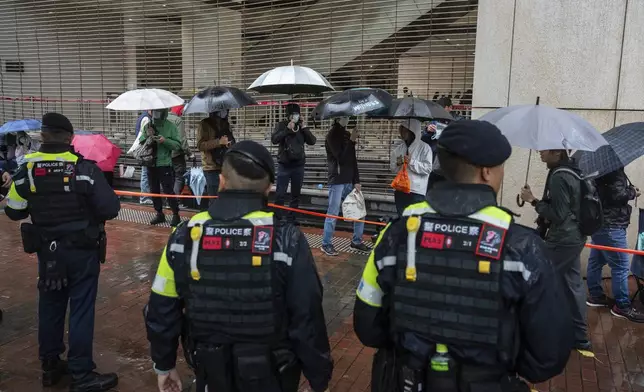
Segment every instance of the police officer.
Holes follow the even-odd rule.
[[[181,383],[175,367],[178,342],[181,334],[184,350],[197,375],[197,391],[235,392],[296,392],[302,371],[315,392],[322,392],[327,388],[333,367],[322,307],[322,288],[308,243],[303,233],[292,224],[274,220],[267,207],[267,197],[275,178],[273,159],[266,148],[253,141],[241,141],[234,145],[224,156],[217,199],[211,205],[208,211],[197,214],[186,224],[181,224],[171,236],[161,258],[145,317],[155,371],[158,375],[160,391],[181,391]]]
[[[117,374],[96,374],[92,355],[96,296],[100,266],[105,256],[105,243],[104,222],[116,217],[120,209],[119,200],[96,164],[75,153],[70,143],[73,137],[73,126],[66,117],[57,113],[46,113],[42,119],[42,144],[39,151],[25,156],[25,163],[18,169],[7,197],[6,214],[11,220],[22,220],[31,217],[31,223],[22,223],[21,228],[24,250],[28,253],[37,253],[39,264],[39,354],[43,369],[42,386],[54,386],[66,372],[70,372],[72,376],[70,392],[106,391],[118,384]],[[66,350],[63,341],[67,304],[70,306],[68,363],[59,357]]]
[[[354,316],[354,327],[358,337],[366,345],[379,349],[374,358],[372,391],[404,390],[440,392],[516,391],[529,390],[516,376],[520,376],[531,382],[544,381],[560,373],[564,368],[574,343],[571,317],[562,304],[566,301],[563,290],[544,252],[543,243],[534,230],[513,223],[513,214],[497,205],[496,197],[503,179],[503,165],[512,153],[507,140],[494,125],[486,122],[463,120],[449,125],[439,139],[438,158],[448,180],[429,191],[428,201],[409,205],[400,218],[386,227],[368,261],[358,288]]]

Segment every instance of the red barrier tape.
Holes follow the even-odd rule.
[[[317,217],[338,219],[343,221],[358,222],[379,226],[386,226],[386,223],[372,221],[348,218],[305,210],[287,207],[269,203],[270,207]],[[186,198],[192,199],[197,198],[197,196],[191,195],[174,195],[156,194],[116,190],[115,193],[122,196],[133,196],[138,197],[143,196],[147,197]],[[588,243],[584,245],[588,248],[606,251],[610,251],[644,256],[644,251],[612,247]],[[209,199],[217,198],[217,196],[209,196],[205,195],[200,198]]]
[[[380,226],[386,226],[386,224],[381,222],[376,222],[364,220],[348,218],[299,209],[282,206],[271,203],[267,206],[274,208],[285,210],[318,217],[338,219],[343,221],[358,222]],[[143,196],[147,197],[184,198],[188,198],[192,199],[197,198],[197,196],[189,195],[177,195],[155,194],[136,192],[115,190],[115,194],[123,196],[133,196],[138,197]],[[209,196],[205,195],[200,198],[209,199],[217,198],[217,196]]]

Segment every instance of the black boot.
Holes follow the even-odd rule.
[[[175,214],[174,213],[171,221],[170,226],[175,227],[181,223],[181,219],[178,213]]]
[[[155,218],[150,221],[151,226],[152,225],[155,225],[163,223],[167,222],[166,221],[165,215],[161,212],[157,212],[157,214]]]
[[[67,374],[68,372],[67,362],[57,358],[51,359],[43,360],[41,366],[42,372],[42,384],[44,387],[48,387],[56,385],[59,382],[63,375]]]
[[[91,372],[81,376],[74,375],[70,387],[70,392],[102,392],[110,390],[118,385],[118,376],[114,373],[100,374],[95,372]]]

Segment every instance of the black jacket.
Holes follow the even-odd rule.
[[[278,158],[278,162],[285,166],[296,167],[305,165],[306,158],[304,148],[304,144],[313,145],[316,143],[316,139],[308,127],[301,128],[302,122],[300,121],[296,126],[296,131],[291,131],[287,126],[290,120],[284,120],[276,124],[271,138],[272,144],[279,144]],[[302,152],[296,154],[296,157],[291,156],[292,151]]]
[[[569,161],[550,169],[546,182],[546,186],[543,199],[537,203],[535,209],[540,218],[545,219],[549,225],[549,229],[546,237],[546,241],[554,245],[578,245],[586,242],[586,236],[582,235],[580,230],[578,217],[579,217],[581,201],[581,184],[580,180],[570,173],[563,171],[557,171],[557,168],[564,167],[571,169],[581,174],[577,166],[573,161]]]
[[[630,183],[625,173],[623,168],[607,174],[595,180],[602,206],[604,217],[604,226],[609,227],[624,228],[629,227],[632,209],[628,202],[636,198],[636,190]]]
[[[535,231],[517,224],[512,224],[507,234],[504,248],[506,260],[521,261],[523,268],[501,274],[501,294],[508,304],[513,305],[516,322],[516,352],[513,369],[503,369],[495,350],[485,350],[473,347],[450,346],[450,351],[455,359],[476,365],[498,368],[516,373],[531,382],[542,382],[561,373],[564,369],[574,343],[572,319],[569,313],[561,311],[561,303],[566,301],[561,281],[556,278],[554,270],[545,253],[544,244]],[[401,219],[393,222],[386,230],[370,257],[367,268],[378,268],[378,284],[383,293],[383,307],[372,307],[357,298],[354,311],[354,328],[359,339],[365,345],[381,349],[390,347],[394,344],[389,329],[388,298],[396,279],[396,266],[387,265],[376,267],[375,261],[391,256],[397,257],[399,245],[407,240],[406,220]],[[496,195],[490,187],[484,185],[458,184],[444,182],[429,190],[428,201],[430,206],[444,216],[466,216],[487,206],[496,205]],[[404,337],[416,340],[409,336]]]
[[[322,392],[328,387],[333,367],[322,304],[323,290],[314,260],[304,234],[294,225],[276,220],[273,252],[282,252],[287,254],[291,260],[290,267],[283,263],[278,263],[276,283],[285,286],[285,301],[288,317],[286,346],[293,351],[301,364],[304,376],[308,379],[315,392]],[[145,313],[145,318],[148,339],[151,345],[151,355],[157,369],[168,370],[175,367],[178,344],[183,320],[183,299],[159,295],[152,291]],[[250,212],[266,209],[266,201],[256,194],[245,192],[228,192],[220,192],[218,197],[210,207],[208,213],[214,219],[230,220],[239,218]],[[186,257],[179,253],[169,252],[166,257],[170,267],[175,271],[177,263],[189,263]],[[177,227],[168,242],[168,250],[176,235],[187,236],[188,226],[183,224]],[[226,337],[213,337],[213,341],[220,338],[224,341]]]
[[[328,185],[339,184],[358,184],[360,183],[356,152],[356,143],[350,140],[350,133],[343,127],[339,124],[335,123],[328,132],[325,142],[325,147],[327,156],[328,176]]]
[[[81,158],[77,163],[75,175],[87,177],[91,179],[91,191],[87,196],[87,204],[92,215],[93,222],[104,222],[116,218],[120,210],[120,200],[108,183],[106,177],[93,160],[86,160],[79,154],[74,151],[73,146],[61,144],[42,144],[39,151],[45,153],[56,154],[70,151]],[[29,206],[25,209],[13,209],[8,204],[5,208],[5,212],[8,217],[13,220],[21,220],[29,217]],[[12,190],[15,190],[15,182],[27,180],[26,162],[19,169],[13,178]]]

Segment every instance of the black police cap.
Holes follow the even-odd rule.
[[[275,182],[275,172],[274,161],[272,156],[265,146],[251,140],[245,140],[236,143],[228,150],[227,154],[231,154],[237,153],[244,156],[252,161],[267,172],[271,183]]]
[[[438,142],[439,146],[451,153],[461,158],[470,164],[481,167],[494,167],[503,164],[511,155],[512,149],[507,139],[496,126],[486,121],[472,120],[459,120],[451,123],[444,129],[439,138]]]
[[[45,132],[65,131],[73,134],[74,129],[71,123],[67,117],[61,114],[53,112],[43,114],[42,121],[42,131]]]

